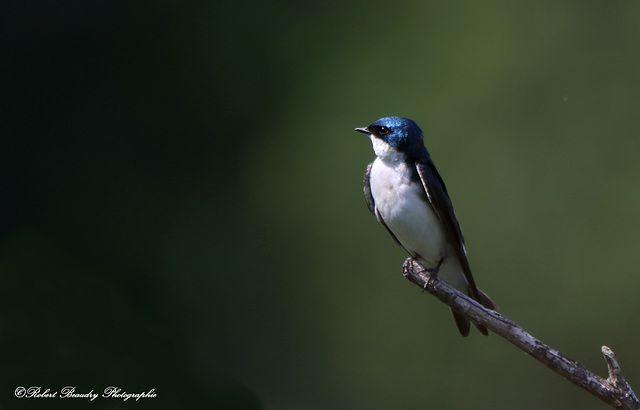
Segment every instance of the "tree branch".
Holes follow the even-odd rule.
[[[542,363],[574,384],[586,390],[600,399],[618,409],[640,409],[640,404],[633,391],[622,375],[620,368],[612,351],[607,346],[602,346],[602,352],[607,363],[609,375],[608,379],[604,379],[590,372],[582,365],[536,339],[512,321],[504,317],[496,311],[488,310],[476,302],[439,279],[429,277],[430,273],[415,260],[408,258],[403,265],[403,275],[412,282],[436,297],[457,313],[466,315],[473,321],[494,332]]]

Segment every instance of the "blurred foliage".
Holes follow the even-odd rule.
[[[500,304],[503,313],[546,342],[604,376],[605,364],[598,350],[603,343],[615,350],[630,384],[640,389],[638,294],[640,284],[636,233],[640,227],[638,108],[640,60],[640,3],[619,1],[375,2],[208,1],[179,2],[67,1],[45,3],[15,2],[1,5],[0,30],[3,41],[0,112],[0,343],[3,359],[1,408],[88,408],[85,402],[26,401],[13,398],[14,387],[36,385],[57,389],[74,384],[81,392],[116,385],[130,391],[157,390],[158,398],[142,403],[92,402],[94,408],[352,409],[426,408],[523,409],[606,408],[599,402],[494,336],[460,338],[446,309],[399,276],[404,254],[366,209],[360,188],[364,166],[374,158],[369,141],[351,130],[390,114],[416,119],[454,201],[478,284]]]

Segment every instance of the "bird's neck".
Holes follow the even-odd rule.
[[[382,161],[389,163],[402,162],[406,161],[407,157],[405,154],[400,152],[395,148],[391,146],[387,143],[377,138],[373,137],[371,138],[374,151],[377,157]]]

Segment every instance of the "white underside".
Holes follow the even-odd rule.
[[[374,150],[378,156],[371,169],[370,180],[371,191],[377,211],[384,222],[401,244],[409,253],[418,257],[426,268],[433,268],[443,261],[438,274],[448,283],[462,291],[467,292],[467,285],[459,263],[451,246],[447,243],[441,223],[428,201],[422,185],[411,181],[412,170],[408,169],[400,154],[387,144],[383,143],[372,137]]]

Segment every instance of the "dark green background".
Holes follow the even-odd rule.
[[[400,276],[404,254],[366,209],[361,190],[363,168],[374,158],[368,139],[352,130],[389,114],[416,119],[451,195],[466,238],[471,265],[479,285],[499,303],[503,313],[546,342],[600,374],[607,372],[599,350],[604,343],[616,351],[630,384],[640,389],[639,320],[640,140],[640,3],[632,1],[576,1],[474,2],[254,1],[137,2],[123,1],[11,2],[0,7],[1,58],[0,199],[0,294],[1,408],[122,408],[117,400],[19,400],[12,396],[16,386],[77,387],[80,393],[115,385],[133,393],[156,389],[158,398],[122,406],[128,408],[313,409],[528,409],[607,408],[496,336],[460,338],[446,308]]]

